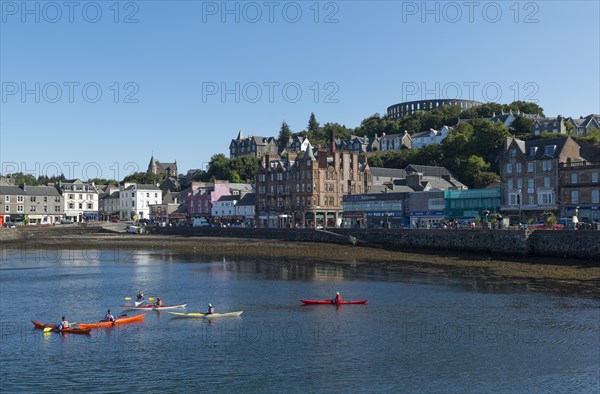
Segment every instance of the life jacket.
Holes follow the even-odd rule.
[[[160,300],[156,302],[156,306],[158,307],[162,307],[163,304],[161,300]]]
[[[63,321],[61,324],[61,329],[70,328],[70,323],[67,321]]]
[[[209,307],[211,308],[208,308],[207,314],[213,314],[214,312],[214,307]]]
[[[114,316],[110,315],[112,314],[107,314],[105,317],[105,321],[108,322],[113,322],[115,320]]]

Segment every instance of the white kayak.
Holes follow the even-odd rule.
[[[138,306],[126,305],[121,305],[122,308],[125,308],[129,310],[165,310],[172,309],[185,308],[187,304],[178,304],[180,305],[175,305],[156,307],[158,306],[151,305],[141,306],[143,305]]]
[[[233,311],[235,312],[217,313],[213,313],[211,314],[195,312],[193,313],[168,312],[167,313],[171,314],[178,317],[198,318],[213,317],[222,317],[235,316],[239,316],[244,312],[242,311]]]

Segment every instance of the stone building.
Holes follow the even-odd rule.
[[[559,165],[573,159],[580,160],[580,147],[571,137],[522,141],[511,137],[506,137],[504,148],[499,158],[503,205],[501,206],[501,210],[504,215],[510,217],[513,223],[525,222],[530,218],[536,221],[544,221],[544,217],[550,214],[559,215]]]
[[[163,175],[168,178],[171,177],[178,178],[177,165],[176,161],[172,163],[162,163],[157,160],[156,161],[152,155],[150,162],[148,166],[147,172],[157,175]]]
[[[318,150],[316,156],[309,145],[301,158],[291,152],[285,160],[277,156],[266,155],[259,165],[256,187],[256,204],[257,226],[262,227],[336,227],[340,225],[342,217],[342,196],[350,194],[361,194],[370,192],[372,187],[372,178],[370,169],[363,156],[346,151],[336,152],[332,141],[329,153],[325,150]]]
[[[250,136],[246,139],[240,130],[236,139],[232,139],[229,147],[230,151],[230,158],[234,158],[244,156],[262,157],[266,154],[274,155],[278,154],[278,147],[276,139],[273,137],[268,137]]]

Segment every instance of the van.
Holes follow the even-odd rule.
[[[128,233],[135,233],[133,234],[139,233],[139,231],[140,227],[131,225],[130,225],[126,227],[125,231]]]
[[[208,221],[204,218],[197,218],[193,220],[193,227],[210,227],[210,225]]]

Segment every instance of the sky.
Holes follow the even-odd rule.
[[[62,173],[70,179],[112,178],[120,180],[133,172],[146,170],[152,155],[161,162],[177,161],[180,174],[192,168],[206,169],[212,154],[227,153],[230,141],[238,134],[276,137],[283,120],[296,132],[305,129],[312,111],[320,123],[335,122],[354,128],[373,113],[385,114],[388,106],[404,101],[456,97],[486,102],[510,103],[515,100],[538,102],[548,116],[578,117],[600,112],[600,1],[321,1],[68,1],[0,1],[0,173],[23,172],[36,176]]]

